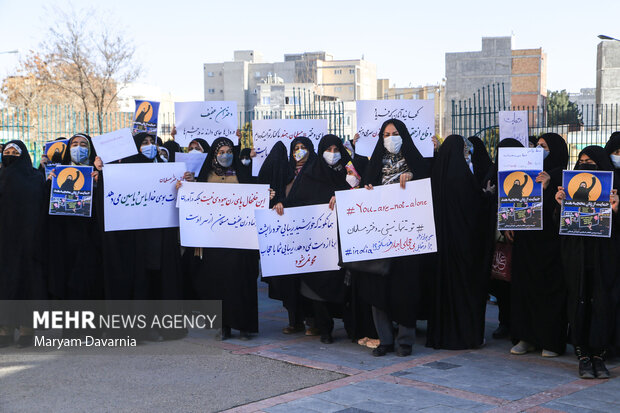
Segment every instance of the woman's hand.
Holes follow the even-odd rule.
[[[53,178],[51,177],[56,177],[57,175],[55,173],[55,169],[52,169],[48,175],[47,178],[47,180],[51,180]]]
[[[174,139],[174,138],[177,133],[176,127],[174,124],[170,133],[172,138]]]
[[[274,205],[273,210],[276,211],[277,214],[281,216],[283,215],[283,210],[284,208],[282,203],[276,203],[278,204]]]
[[[336,197],[334,196],[332,196],[329,202],[329,207],[331,210],[335,210],[334,209],[336,202]]]
[[[536,182],[541,183],[542,183],[543,189],[546,189],[548,186],[550,182],[550,176],[547,172],[543,171],[542,171],[537,175],[536,180]]]
[[[618,194],[617,189],[612,189],[610,196],[610,202],[613,212],[616,213],[618,212],[619,198]]]
[[[96,170],[101,171],[103,167],[103,163],[101,158],[98,156],[97,155],[94,161],[94,166]]]
[[[407,172],[400,175],[400,187],[403,189],[407,188],[406,187],[406,182],[411,180],[413,179],[413,175],[411,172]]]
[[[487,183],[486,188],[483,189],[484,192],[489,193],[495,193],[495,185],[491,185],[491,181],[489,180]]]
[[[558,190],[555,195],[555,199],[557,202],[557,203],[561,205],[562,203],[562,201],[564,201],[566,197],[566,195],[564,187],[560,186],[558,186]],[[610,198],[611,200],[611,195]]]
[[[359,133],[356,133],[354,136],[352,143],[352,146],[355,148],[357,142],[360,136],[359,137]]]
[[[240,140],[242,137],[241,130],[239,129],[237,129],[236,131],[236,135]]]
[[[511,243],[515,242],[514,241],[514,231],[512,230],[508,230],[503,232],[507,240]]]
[[[99,171],[95,171],[91,172],[91,177],[93,178],[94,182],[97,182],[98,181]]]
[[[439,141],[436,135],[433,135],[431,139],[432,139],[434,148],[435,153],[439,148]]]
[[[369,190],[373,190],[373,186],[371,184],[367,184],[366,186],[365,184],[365,189]]]
[[[250,157],[253,158],[257,156],[257,154],[254,148],[251,148]]]
[[[275,196],[275,191],[271,188],[269,188],[269,200],[271,201]]]
[[[178,189],[180,189],[182,185],[182,181],[181,180],[177,180],[177,183],[175,185],[176,190],[178,191]]]

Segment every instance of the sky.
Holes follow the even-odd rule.
[[[620,2],[592,3],[571,0],[559,1],[521,0],[517,2],[499,1],[422,1],[416,0],[383,2],[360,0],[318,0],[302,2],[287,0],[218,1],[108,0],[104,2],[54,0],[63,9],[96,7],[98,20],[106,22],[109,30],[122,32],[136,45],[136,58],[145,69],[139,81],[159,88],[181,100],[202,100],[204,96],[202,64],[233,60],[233,50],[257,50],[263,53],[266,62],[283,61],[283,54],[310,51],[326,51],[336,59],[364,58],[377,64],[377,78],[387,78],[398,87],[438,84],[445,75],[445,52],[480,51],[482,36],[513,36],[513,48],[542,48],[547,54],[547,85],[550,90],[566,89],[571,92],[596,85],[596,50],[599,33],[620,38]],[[55,22],[45,0],[0,0],[0,52],[18,49],[20,54],[0,54],[0,79],[13,72],[20,55],[30,50],[37,50]]]

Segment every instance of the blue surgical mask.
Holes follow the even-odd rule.
[[[611,159],[612,162],[616,169],[620,169],[620,155],[610,155]]]
[[[231,166],[233,161],[233,155],[229,153],[225,154],[217,155],[217,161],[221,166],[226,168]]]
[[[157,146],[152,144],[148,144],[150,145],[141,146],[140,150],[143,155],[149,159],[154,159],[158,152],[157,150]]]
[[[331,166],[335,165],[341,158],[341,154],[338,152],[334,153],[325,151],[323,154],[323,157],[327,164]]]
[[[550,153],[550,151],[546,149],[544,149],[541,145],[537,145],[536,148],[545,150],[543,152],[543,159],[546,159]]]
[[[89,149],[81,146],[76,146],[78,147],[74,147],[70,148],[70,153],[72,162],[76,164],[84,164],[87,162],[89,153]]]

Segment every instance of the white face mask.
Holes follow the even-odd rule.
[[[333,153],[325,151],[323,154],[323,157],[327,164],[331,166],[335,165],[341,158],[341,154],[339,152]]]
[[[347,175],[346,178],[346,180],[352,188],[353,188],[358,186],[360,182],[358,178],[354,175]]]
[[[611,159],[612,162],[615,167],[616,168],[620,168],[620,155],[612,155],[614,154],[610,155]]]
[[[244,166],[246,166],[250,165],[251,160],[249,159],[242,159],[241,162]]]
[[[395,154],[399,153],[402,145],[402,138],[399,136],[388,136],[390,137],[385,137],[383,141],[384,146],[389,153]]]
[[[189,153],[203,153],[197,149],[193,148],[195,149],[190,150]]]

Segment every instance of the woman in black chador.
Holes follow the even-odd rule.
[[[372,306],[372,313],[376,330],[381,344],[372,351],[373,356],[384,356],[386,353],[396,351],[398,356],[407,356],[411,354],[415,338],[415,329],[417,320],[425,319],[425,311],[424,298],[429,295],[424,293],[425,287],[424,270],[428,260],[427,254],[392,258],[388,274],[382,275],[358,271],[355,275],[359,286],[358,291],[359,298]],[[428,161],[424,159],[414,144],[404,123],[395,119],[390,119],[383,124],[379,132],[379,137],[361,183],[368,189],[381,185],[398,184],[404,189],[407,181],[427,178],[431,175]],[[398,323],[398,331],[395,338],[392,322]]]
[[[63,183],[60,188],[60,190],[67,191],[74,191],[74,187],[75,183],[79,180],[80,174],[79,170],[75,172],[77,172],[76,177],[74,180],[72,175],[68,175]]]
[[[442,144],[433,166],[432,177],[434,210],[436,226],[438,258],[436,272],[433,277],[432,296],[434,300],[428,325],[427,346],[435,348],[456,349],[476,348],[483,344],[484,336],[484,321],[488,282],[487,274],[483,270],[483,232],[479,230],[483,225],[483,191],[468,166],[464,153],[464,139],[458,135],[450,135]]]
[[[0,300],[38,300],[47,298],[47,289],[42,260],[44,256],[42,228],[46,211],[46,204],[44,196],[44,176],[33,169],[30,156],[24,143],[18,140],[8,141],[4,147],[2,155],[2,166],[0,172]],[[33,340],[32,313],[13,308],[11,312],[0,312],[0,348],[13,344],[14,329],[19,328],[18,346],[23,347],[31,345]]]
[[[566,292],[563,277],[563,264],[561,259],[558,220],[554,218],[555,203],[553,199],[562,179],[562,170],[566,169],[568,161],[568,149],[563,137],[554,133],[542,134],[538,141],[539,146],[545,150],[543,170],[535,179],[542,184],[543,192],[543,229],[534,231],[506,231],[506,237],[514,240],[512,254],[511,293],[512,315],[511,330],[513,338],[517,343],[511,350],[511,354],[520,355],[541,348],[543,357],[554,357],[564,352],[567,336],[567,326],[565,310]]]
[[[613,344],[613,337],[617,314],[614,310],[618,303],[617,289],[618,281],[618,272],[616,268],[615,247],[617,240],[618,222],[618,199],[617,192],[614,188],[610,197],[612,209],[612,237],[561,236],[562,256],[564,264],[564,272],[568,294],[568,315],[572,343],[579,361],[579,377],[587,379],[597,378],[602,379],[609,378],[610,374],[604,363],[607,351]],[[590,146],[583,149],[579,155],[575,170],[592,170],[613,171],[613,167],[605,150],[598,146]],[[558,214],[562,200],[566,198],[565,188],[559,186],[555,198],[557,202],[556,206]]]
[[[520,185],[520,180],[515,180],[508,194],[508,198],[522,198],[523,196],[523,190],[527,184],[529,178],[528,175],[524,175],[524,183]]]
[[[587,185],[585,181],[581,182],[578,189],[575,192],[571,198],[575,201],[582,201],[586,202],[589,201],[589,194],[596,184],[596,177],[592,176],[592,179],[590,187],[587,187]]]

